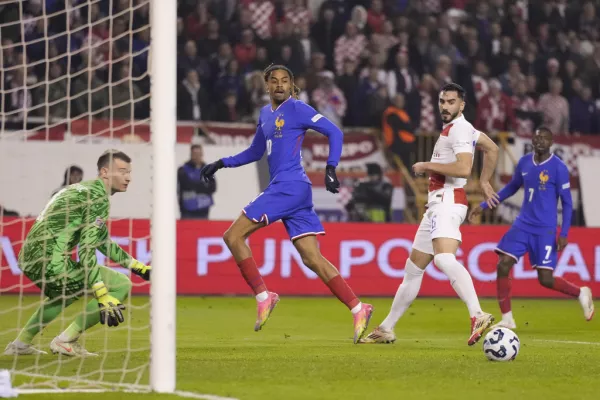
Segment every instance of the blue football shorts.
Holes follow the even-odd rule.
[[[255,222],[264,222],[268,225],[281,219],[289,236],[292,241],[305,236],[314,235],[324,235],[325,232],[321,222],[314,209],[312,198],[312,187],[309,183],[301,181],[283,181],[272,183],[243,209],[244,214],[250,219]]]
[[[557,262],[557,248],[556,235],[552,233],[538,235],[527,232],[519,228],[513,226],[509,230],[502,238],[498,244],[496,250],[499,253],[503,253],[513,257],[517,262],[527,252],[531,264],[533,268],[549,269],[553,270],[556,266]]]

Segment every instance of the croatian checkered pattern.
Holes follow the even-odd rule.
[[[420,91],[421,103],[421,118],[419,127],[423,133],[433,133],[435,130],[435,119],[433,101],[433,97],[431,93],[424,91]]]
[[[361,34],[358,34],[351,38],[345,35],[341,36],[335,43],[334,56],[336,72],[340,76],[343,72],[343,66],[344,60],[348,59],[353,61],[357,61],[364,50],[367,43],[365,36]]]
[[[248,9],[252,12],[252,23],[251,25],[259,38],[263,39],[267,39],[271,37],[271,28],[275,18],[275,7],[269,0],[262,3],[253,2],[248,5]]]

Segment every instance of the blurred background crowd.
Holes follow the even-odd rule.
[[[596,25],[599,1],[533,0],[180,0],[177,7],[179,120],[255,121],[259,110],[268,100],[262,81],[262,70],[271,63],[287,64],[293,71],[303,99],[340,125],[381,127],[383,115],[397,115],[408,132],[434,132],[440,124],[436,109],[436,90],[445,82],[456,81],[468,90],[467,116],[477,127],[488,132],[510,130],[525,134],[542,122],[559,134],[600,133],[598,103],[600,96],[600,39]],[[24,23],[2,28],[2,84],[8,90],[5,109],[16,113],[61,118],[91,114],[95,118],[145,118],[149,115],[148,90],[149,4],[144,0],[102,0],[90,3],[82,0],[32,0],[23,2]],[[20,16],[17,4],[0,5],[4,25]]]

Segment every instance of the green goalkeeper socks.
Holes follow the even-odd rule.
[[[33,339],[42,329],[56,318],[62,312],[63,308],[71,304],[75,300],[71,299],[67,299],[64,303],[62,298],[51,299],[47,299],[36,311],[30,318],[23,329],[22,329],[17,338],[21,342],[28,344],[32,343]]]

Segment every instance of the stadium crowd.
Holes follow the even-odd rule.
[[[178,119],[183,120],[256,121],[259,109],[269,101],[262,80],[262,70],[271,63],[287,64],[296,74],[296,85],[303,90],[299,96],[334,121],[345,126],[381,126],[384,113],[398,114],[410,132],[435,132],[441,123],[436,111],[436,90],[445,82],[456,81],[468,90],[467,117],[485,132],[511,130],[525,135],[541,122],[560,134],[591,134],[600,132],[600,39],[596,22],[600,1],[527,0],[179,0],[178,5]],[[31,0],[24,2],[24,24],[5,25],[18,20],[19,10],[16,3],[1,6],[3,83],[6,92],[5,111],[20,114],[72,118],[91,113],[94,118],[145,118],[149,113],[148,47],[150,38],[148,0],[69,0]]]

